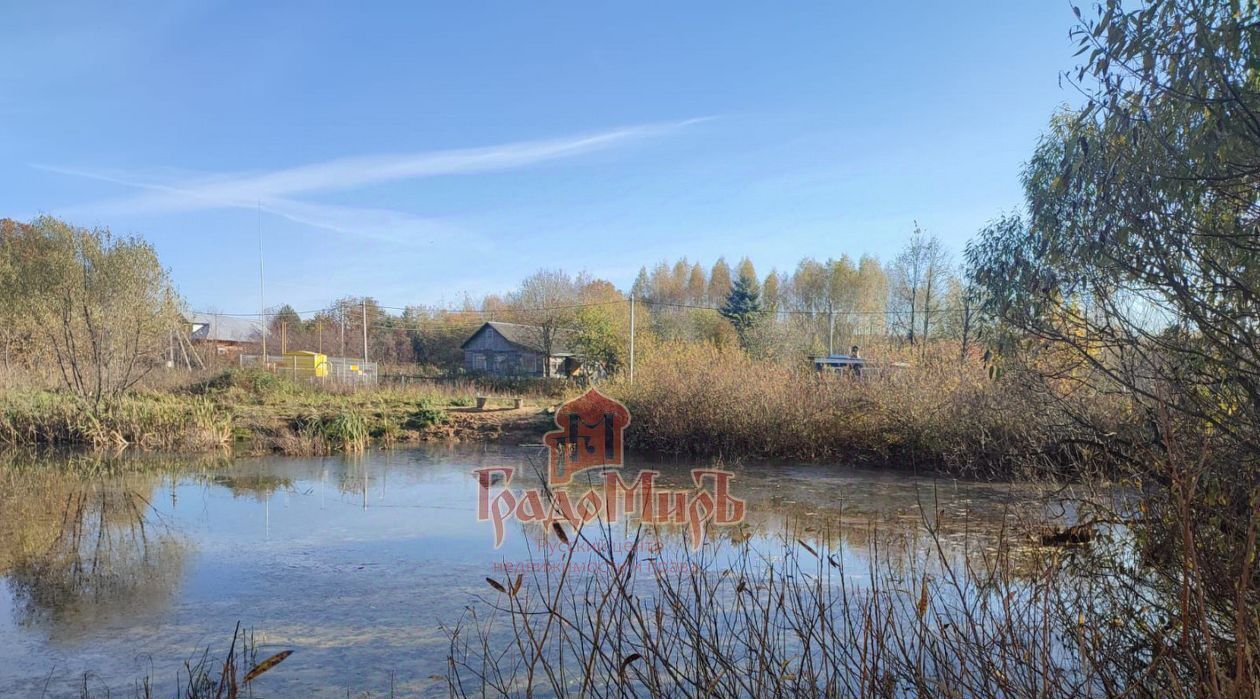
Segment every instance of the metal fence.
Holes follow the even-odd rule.
[[[244,368],[262,368],[277,374],[299,379],[355,384],[375,385],[379,378],[377,362],[366,362],[360,359],[317,355],[318,359],[311,356],[291,355],[250,355],[242,354],[239,358],[240,366]]]

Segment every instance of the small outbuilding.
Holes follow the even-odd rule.
[[[283,362],[281,366],[277,366],[278,370],[295,378],[323,378],[328,376],[329,372],[328,357],[321,353],[309,351],[291,351],[283,352]]]
[[[194,313],[187,318],[190,326],[189,338],[193,344],[209,348],[215,355],[233,359],[261,340],[263,329],[262,323],[255,319],[248,319],[216,314]]]

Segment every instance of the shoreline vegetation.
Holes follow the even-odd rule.
[[[1105,445],[1071,424],[1070,416],[1020,377],[1003,375],[978,355],[959,361],[956,347],[945,345],[929,351],[888,351],[884,356],[915,361],[909,367],[883,375],[818,374],[812,368],[756,359],[737,349],[674,343],[646,353],[635,384],[620,380],[597,384],[598,389],[626,403],[633,417],[627,433],[628,446],[640,452],[701,458],[762,459],[850,463],[990,478],[1031,475],[1032,470],[1068,477],[1115,467]],[[174,373],[171,383],[140,386],[87,412],[66,390],[15,387],[0,394],[0,448],[46,447],[200,453],[312,455],[438,442],[492,442],[533,443],[554,426],[551,413],[557,405],[587,389],[574,382],[548,382],[531,391],[526,384],[504,388],[472,380],[361,387],[324,386],[259,370],[231,369],[203,376]],[[1124,405],[1105,406],[1093,399],[1081,403],[1118,434],[1127,429]],[[487,397],[484,409],[476,408],[477,396]]]
[[[299,455],[360,452],[368,448],[434,441],[490,441],[508,438],[525,438],[529,429],[543,423],[537,398],[521,409],[511,409],[511,398],[490,394],[485,410],[473,408],[478,391],[470,381],[455,385],[430,384],[355,388],[319,386],[259,370],[231,369],[167,386],[140,387],[88,411],[67,392],[54,389],[12,389],[0,394],[0,448],[63,447],[103,450],[128,449],[182,453],[224,452],[251,455],[269,453]]]

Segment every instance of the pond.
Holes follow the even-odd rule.
[[[100,462],[89,457],[12,459],[0,466],[0,696],[80,696],[85,685],[95,695],[131,696],[143,677],[151,677],[158,695],[170,695],[186,662],[204,652],[223,653],[238,623],[251,630],[260,657],[291,648],[294,655],[255,683],[257,694],[340,696],[359,693],[444,696],[449,639],[444,627],[460,619],[467,605],[492,593],[485,578],[505,579],[504,565],[534,559],[547,534],[535,525],[509,527],[501,546],[495,549],[491,524],[477,519],[479,488],[474,469],[509,466],[521,473],[514,487],[529,483],[538,450],[525,447],[466,446],[373,452],[357,457],[194,459],[148,457]],[[1056,519],[1068,513],[1043,508],[1030,486],[958,481],[832,465],[748,463],[722,466],[736,474],[730,492],[747,503],[745,535],[760,540],[838,535],[854,544],[843,549],[855,578],[861,578],[863,543],[877,534],[905,535],[935,524],[946,546],[991,538],[1014,518]],[[631,458],[626,480],[638,467],[660,470],[662,482],[685,487],[695,463]],[[660,536],[682,540],[684,532],[676,527]]]

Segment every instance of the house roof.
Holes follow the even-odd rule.
[[[254,319],[246,319],[223,315],[199,313],[193,313],[188,316],[188,320],[192,327],[190,339],[200,341],[243,342],[254,342],[260,339],[263,327],[261,321]]]
[[[512,344],[532,352],[543,353],[542,342],[542,329],[538,326],[528,325],[495,321],[489,321],[480,326],[460,347],[465,347],[476,337],[488,328],[494,330]],[[551,356],[571,356],[573,353],[571,348],[572,332],[566,329],[557,329],[552,340]]]

